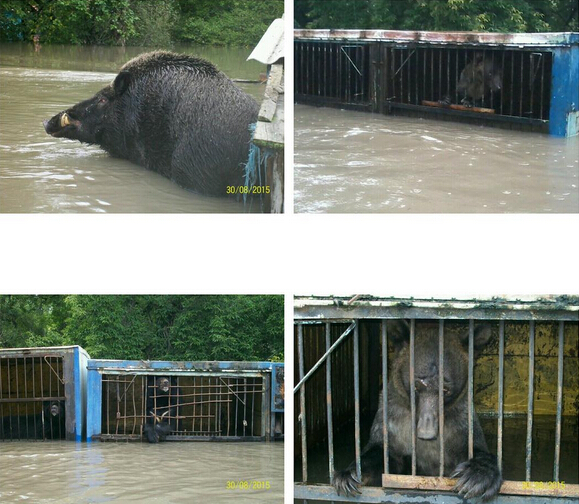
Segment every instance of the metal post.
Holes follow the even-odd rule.
[[[559,321],[559,337],[558,360],[558,373],[557,396],[557,412],[556,427],[555,450],[554,470],[553,477],[553,481],[559,481],[560,443],[561,445],[561,428],[562,406],[563,373],[564,359],[564,321]]]
[[[359,329],[357,321],[356,321],[353,338],[353,349],[354,371],[354,379],[355,423],[355,443],[356,465],[357,478],[361,479],[361,454],[360,431],[360,396],[359,389],[360,385],[359,380]]]
[[[387,330],[387,324],[386,320],[382,320],[381,324],[382,338],[382,368],[383,386],[382,395],[383,406],[382,411],[383,429],[384,473],[389,474],[388,440],[388,411],[387,407],[388,401],[388,376],[387,361],[388,353]]]
[[[502,458],[503,436],[503,426],[504,404],[504,326],[505,322],[502,319],[499,323],[499,366],[498,389],[498,421],[497,444],[497,457],[499,470],[502,471]]]
[[[439,455],[440,460],[439,473],[440,477],[444,476],[444,321],[442,318],[439,322],[439,378],[438,382],[439,388],[439,447],[440,452]]]
[[[411,454],[412,476],[416,475],[416,414],[415,391],[415,387],[414,368],[415,364],[414,360],[415,354],[415,319],[411,319],[410,332],[410,345],[409,352],[410,350],[409,362],[409,378],[411,409]]]
[[[470,318],[469,325],[469,348],[468,371],[468,446],[469,459],[472,459],[474,454],[473,444],[474,402],[473,398],[474,390],[473,384],[474,378],[474,320]]]
[[[300,431],[302,450],[302,480],[304,483],[308,481],[307,468],[307,446],[306,423],[306,417],[305,394],[306,388],[304,383],[300,391],[300,410],[301,432]],[[303,324],[298,324],[298,350],[299,372],[300,379],[304,377],[304,354],[303,331]]]
[[[529,375],[527,419],[526,455],[526,481],[530,481],[531,477],[532,438],[533,414],[534,377],[534,349],[535,327],[535,323],[532,319],[530,322],[529,343]]]
[[[334,467],[333,431],[332,393],[331,374],[331,358],[328,358],[326,362],[326,398],[328,439],[329,474],[330,482],[333,483]],[[329,321],[325,323],[326,352],[329,351],[331,344],[331,325]]]

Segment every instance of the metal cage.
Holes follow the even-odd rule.
[[[403,113],[407,115],[443,117],[470,122],[480,122],[545,132],[558,136],[572,136],[577,134],[579,121],[579,34],[490,34],[459,32],[414,32],[367,30],[295,30],[295,95],[298,102],[358,109],[382,113]],[[472,84],[464,89],[459,84],[463,77]],[[467,88],[473,95],[467,104],[462,102],[468,95]],[[496,80],[488,81],[489,69]]]
[[[566,297],[520,301],[500,299],[462,301],[377,298],[366,296],[349,301],[345,298],[295,298],[295,432],[296,474],[295,495],[297,499],[346,502],[348,498],[338,495],[330,484],[338,459],[354,458],[359,478],[362,441],[370,429],[369,421],[378,410],[378,398],[382,393],[384,426],[388,417],[386,382],[391,364],[387,320],[410,319],[410,377],[413,373],[414,333],[421,323],[437,324],[440,371],[444,366],[444,335],[460,327],[468,331],[468,376],[469,454],[473,448],[473,415],[475,401],[491,452],[495,452],[505,477],[497,502],[544,502],[544,495],[570,503],[579,496],[577,476],[577,392],[579,298]],[[412,447],[412,471],[410,475],[388,474],[388,432],[384,427],[384,470],[381,487],[364,487],[354,502],[413,502],[417,495],[425,496],[452,490],[454,481],[441,477],[416,476],[415,440]],[[495,332],[493,347],[475,362],[473,350],[474,321],[491,321]],[[534,466],[549,457],[548,477]],[[444,493],[444,502],[463,502],[460,496]],[[440,408],[440,430],[444,429],[444,408]],[[520,443],[505,443],[503,438],[519,437]],[[531,481],[539,475],[549,482]],[[411,400],[412,419],[417,414]],[[443,461],[443,438],[440,453]]]
[[[273,363],[233,362],[188,362],[91,360],[88,364],[89,373],[88,388],[88,417],[87,440],[142,440],[146,423],[161,417],[170,422],[172,426],[171,432],[166,436],[166,441],[220,441],[259,441],[276,439],[283,437],[283,399],[279,402],[279,376],[283,386],[283,364]],[[168,397],[162,407],[156,379],[161,377],[169,378],[170,382]]]
[[[88,355],[80,346],[54,347],[11,349],[0,349],[0,441],[9,440],[70,440],[81,441],[83,436],[86,365]]]

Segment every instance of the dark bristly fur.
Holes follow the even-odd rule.
[[[444,420],[444,476],[458,478],[455,490],[466,498],[477,497],[487,500],[495,496],[500,488],[502,480],[495,455],[490,454],[476,412],[474,418],[474,457],[468,460],[468,332],[459,335],[446,331],[444,339],[444,387],[445,391]],[[415,345],[416,417],[416,462],[418,475],[435,476],[439,475],[438,402],[438,325],[417,323]],[[409,474],[411,459],[411,427],[408,328],[403,322],[389,324],[389,335],[396,348],[388,384],[388,413],[389,457],[390,472],[394,474]],[[351,496],[359,492],[360,485],[381,485],[381,475],[383,471],[383,444],[382,397],[381,393],[377,412],[371,428],[370,439],[361,455],[362,481],[356,477],[355,460],[347,468],[334,474],[334,486],[339,495]],[[485,345],[490,337],[490,329],[487,323],[475,327],[474,345],[478,349]]]
[[[225,195],[227,185],[241,184],[244,165],[248,159],[250,136],[249,125],[257,120],[258,106],[254,99],[235,86],[225,75],[209,62],[195,57],[162,51],[139,55],[124,65],[113,82],[90,99],[79,103],[44,122],[46,132],[56,137],[62,137],[99,145],[113,156],[124,158],[160,173],[182,186],[204,194]]]

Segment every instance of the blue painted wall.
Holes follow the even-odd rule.
[[[554,48],[553,55],[552,82],[549,124],[549,130],[550,134],[561,137],[570,136],[577,133],[574,123],[576,120],[575,114],[579,114],[579,45],[576,44],[569,47]]]

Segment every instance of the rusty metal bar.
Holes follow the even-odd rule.
[[[504,324],[505,326],[504,320],[500,320],[499,325],[499,346],[498,350],[499,354],[499,365],[498,388],[498,410],[497,433],[497,457],[499,470],[502,471],[503,434],[504,399]]]
[[[302,449],[302,481],[306,483],[308,479],[307,468],[307,450],[306,419],[305,392],[305,383],[300,392],[300,409],[301,433]],[[303,325],[298,323],[298,351],[299,373],[300,379],[303,379],[304,375],[304,352],[303,329]]]
[[[353,320],[351,324],[344,332],[325,353],[299,382],[294,388],[294,395],[303,385],[322,364],[328,357],[347,336],[357,325]],[[298,333],[299,329],[300,325],[298,325]]]
[[[411,410],[411,455],[412,475],[416,476],[416,413],[415,390],[415,380],[414,376],[415,356],[415,319],[411,319],[410,332],[409,379]]]
[[[526,461],[525,465],[526,471],[526,481],[530,481],[531,477],[532,440],[533,414],[534,384],[534,366],[535,322],[530,320],[529,341],[529,368],[528,391],[527,423],[526,452]]]
[[[563,377],[564,355],[564,322],[560,320],[559,327],[558,370],[557,395],[557,413],[555,439],[555,456],[554,465],[553,480],[557,482],[559,481],[559,468],[560,456],[561,434],[562,404]]]
[[[468,454],[468,458],[472,460],[474,453],[473,445],[474,413],[474,388],[473,384],[474,378],[474,319],[469,319],[469,344],[468,367]]]
[[[356,464],[356,472],[357,476],[361,481],[361,454],[360,431],[360,392],[359,363],[359,328],[357,323],[355,323],[353,338],[353,350],[354,372],[354,395],[355,417],[355,442]]]
[[[331,357],[326,362],[326,396],[327,418],[328,440],[329,473],[331,482],[333,483],[334,467],[333,429],[332,395],[331,376]],[[331,326],[330,322],[326,322],[325,333],[326,351],[330,350],[331,342],[331,334],[330,330]]]
[[[440,477],[444,476],[444,466],[445,462],[444,457],[444,320],[440,319],[439,324],[439,375],[438,379],[439,393],[439,465],[439,475]]]
[[[388,437],[388,407],[387,409],[388,401],[388,369],[387,362],[388,352],[387,329],[387,324],[386,320],[382,320],[381,323],[382,347],[382,378],[383,382],[382,393],[382,401],[383,405],[382,412],[382,418],[383,424],[382,428],[383,440],[384,474],[389,474]]]

